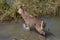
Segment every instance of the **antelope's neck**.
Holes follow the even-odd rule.
[[[23,12],[21,15],[24,20],[30,19],[28,18],[30,17],[29,14],[27,12]]]

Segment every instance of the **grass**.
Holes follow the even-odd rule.
[[[51,16],[60,15],[60,12],[58,10],[57,12],[58,9],[58,5],[59,7],[58,3],[52,0],[48,1],[50,0],[39,0],[41,1],[37,0],[32,0],[34,1],[30,0],[19,0],[15,1],[17,0],[13,1],[13,3],[11,7],[8,3],[7,5],[7,2],[4,0],[0,0],[0,20],[3,21],[13,21],[11,20],[17,21],[20,17],[20,16],[17,12],[19,4],[20,6],[21,4],[24,8],[25,6],[25,8],[29,14],[30,14],[37,17],[47,16]],[[60,2],[59,0],[56,1]],[[60,9],[59,8],[59,10],[60,10]]]

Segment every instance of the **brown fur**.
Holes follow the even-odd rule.
[[[33,29],[35,28],[38,32],[44,35],[45,35],[45,30],[44,32],[45,25],[44,21],[33,16],[28,14],[21,6],[18,11],[19,15],[20,13],[22,17],[27,25],[29,25],[30,28]]]

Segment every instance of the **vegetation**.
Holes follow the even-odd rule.
[[[10,5],[7,4],[6,0],[0,0],[0,21],[12,21],[12,19],[16,21],[17,21],[17,18],[18,14],[16,14],[17,9],[12,7],[11,9]]]
[[[17,12],[19,4],[20,5],[21,5],[26,8],[27,12],[32,15],[37,17],[46,16],[53,16],[54,14],[54,16],[60,13],[59,11],[57,14],[58,7],[58,3],[54,0],[10,0],[14,3],[11,3],[11,7],[10,4],[7,3],[6,0],[0,0],[0,18],[1,22],[3,20],[11,21],[12,19],[16,21],[17,21],[18,17],[19,19],[19,14]]]
[[[57,14],[55,12],[57,8],[58,5],[57,4],[55,1],[56,0],[21,0],[21,5],[25,6],[28,12],[33,15],[38,17],[41,16],[45,16],[43,15],[47,16],[45,15],[51,15],[49,16],[54,15]]]

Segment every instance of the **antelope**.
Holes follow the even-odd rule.
[[[20,8],[19,6],[18,12],[22,17],[24,20],[28,28],[27,29],[33,30],[31,29],[36,29],[37,32],[43,35],[45,35],[45,31],[44,28],[45,30],[45,25],[44,21],[33,16],[27,13],[27,11],[21,6]],[[24,23],[24,25],[25,25],[25,24]]]

